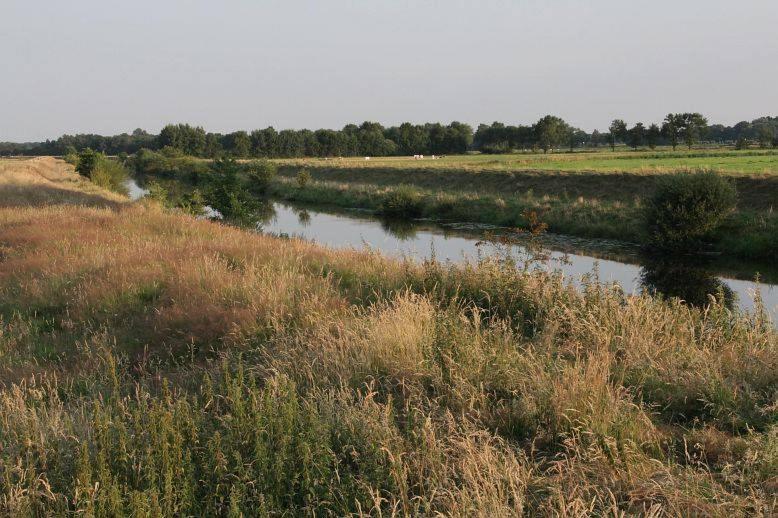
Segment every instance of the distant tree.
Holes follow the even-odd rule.
[[[443,151],[445,153],[457,153],[462,154],[466,153],[473,143],[473,129],[470,125],[456,121],[454,121],[448,126],[448,130],[446,138],[446,145]]]
[[[569,127],[561,118],[551,115],[547,115],[539,120],[535,125],[535,131],[538,144],[543,150],[546,153],[563,142],[569,134]]]
[[[158,146],[160,148],[168,146],[178,149],[184,153],[189,155],[200,156],[204,154],[206,143],[206,135],[205,130],[201,127],[193,127],[188,124],[179,124],[175,125],[169,124],[162,129],[157,140]]]
[[[661,130],[664,136],[670,143],[674,150],[676,150],[684,123],[683,115],[670,113],[664,119]]]
[[[589,136],[586,132],[580,129],[570,127],[572,128],[568,128],[568,134],[567,136],[569,149],[571,153],[574,149],[574,148],[582,145],[588,140]]]
[[[628,140],[631,147],[635,150],[642,145],[645,135],[646,131],[643,123],[638,123],[628,131]]]
[[[429,136],[421,126],[416,126],[407,122],[400,125],[394,132],[390,132],[394,137],[393,139],[397,147],[399,154],[404,155],[429,154],[430,141]],[[378,154],[376,153],[365,153],[368,154]]]
[[[683,123],[681,133],[684,141],[689,149],[706,134],[708,123],[707,119],[699,113],[685,113],[681,115]]]
[[[627,125],[622,119],[616,119],[612,121],[609,127],[609,140],[612,150],[615,150],[615,145],[617,141],[625,142],[628,134]]]
[[[646,142],[651,150],[655,149],[659,140],[661,136],[661,132],[660,127],[656,124],[651,124],[646,131],[645,136]]]
[[[602,141],[603,136],[602,135],[596,128],[592,133],[590,139],[590,143],[592,147],[597,148]]]
[[[250,156],[252,148],[252,141],[246,131],[238,131],[225,135],[223,142],[223,148],[233,156],[238,157],[246,157]]]
[[[220,135],[212,133],[208,133],[206,137],[203,155],[209,157],[213,158],[220,156],[222,152],[222,148]]]
[[[758,141],[761,148],[766,148],[771,146],[774,140],[774,132],[773,128],[767,125],[760,125],[758,131]]]
[[[357,137],[359,154],[365,156],[389,156],[394,154],[398,148],[395,142],[384,136],[384,128],[380,123],[366,121],[357,129]]]

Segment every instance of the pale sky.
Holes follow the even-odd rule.
[[[395,0],[0,0],[0,140],[22,141],[55,138],[64,133],[91,132],[110,135],[140,127],[156,133],[167,122],[188,122],[218,132],[265,127],[288,128],[341,128],[345,123],[372,120],[388,125],[409,121],[530,123],[550,112],[585,130],[605,129],[613,118],[651,123],[672,111],[701,111],[713,122],[733,123],[763,115],[778,115],[778,0],[656,0],[649,2],[621,0]]]

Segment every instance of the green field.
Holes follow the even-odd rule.
[[[646,173],[679,171],[702,168],[730,174],[778,175],[778,150],[745,150],[739,151],[722,149],[700,150],[695,149],[688,151],[610,151],[538,154],[534,153],[523,154],[489,155],[482,154],[449,156],[434,160],[429,157],[419,161],[408,157],[372,157],[368,162],[363,158],[278,160],[279,164],[312,167],[322,167],[334,164],[339,167],[367,169],[382,168],[437,170],[498,171],[526,171],[617,172]]]

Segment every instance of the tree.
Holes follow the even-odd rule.
[[[657,189],[644,208],[644,220],[650,243],[655,247],[670,251],[685,251],[699,249],[704,242],[713,238],[716,231],[728,215],[734,210],[737,200],[737,192],[732,181],[712,172],[702,172],[693,174],[685,173],[663,176],[658,180]]]
[[[602,135],[596,128],[592,133],[590,139],[591,146],[597,148],[602,141]]]
[[[615,145],[617,140],[624,142],[626,140],[628,132],[626,123],[620,119],[616,119],[612,121],[609,127],[609,140],[612,150],[615,150]]]
[[[774,132],[773,128],[767,125],[760,125],[758,131],[758,138],[759,144],[761,148],[766,148],[772,145],[774,138]]]
[[[648,128],[645,135],[647,144],[651,150],[655,149],[661,135],[661,130],[657,124],[651,124]]]
[[[664,135],[673,147],[673,150],[676,150],[681,132],[681,130],[684,124],[683,116],[680,114],[674,114],[670,113],[664,119],[661,130]]]
[[[79,174],[88,178],[91,178],[96,169],[101,158],[100,153],[94,151],[90,148],[85,148],[78,156],[77,165],[76,163],[75,169]]]
[[[685,142],[689,149],[705,135],[708,125],[707,119],[699,113],[684,113],[681,117],[682,123],[681,134]]]
[[[224,149],[236,157],[247,157],[251,154],[252,144],[251,138],[249,136],[246,131],[237,131],[224,136],[223,145]]]
[[[390,132],[397,147],[398,152],[403,155],[429,154],[430,142],[429,136],[423,127],[414,125],[406,122],[402,124],[397,128]],[[375,155],[378,153],[366,153],[367,155],[371,154]]]
[[[158,149],[167,146],[178,149],[187,155],[202,156],[204,153],[206,145],[206,135],[205,130],[201,127],[193,127],[188,124],[180,124],[174,125],[170,124],[163,127],[157,140]]]
[[[569,126],[561,118],[551,115],[547,115],[539,120],[535,125],[536,138],[538,143],[545,153],[562,143],[566,138],[569,133]]]
[[[628,138],[630,146],[635,150],[642,145],[645,135],[646,130],[643,123],[638,123],[629,130],[628,134]]]
[[[586,132],[580,129],[576,128],[568,128],[568,143],[570,152],[573,152],[574,148],[584,144],[590,136]]]

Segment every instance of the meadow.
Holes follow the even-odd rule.
[[[621,148],[614,152],[604,148],[599,150],[545,153],[530,152],[507,154],[479,154],[447,156],[434,160],[429,156],[422,160],[416,160],[410,157],[373,157],[367,162],[363,157],[330,159],[336,164],[359,169],[388,168],[431,170],[453,169],[479,172],[488,171],[537,171],[645,173],[670,172],[693,169],[705,169],[733,175],[778,175],[778,150],[736,150],[724,148],[677,150],[668,149],[625,151]],[[278,159],[279,164],[320,168],[322,159]]]
[[[309,243],[257,234],[164,209],[149,200],[132,203],[88,185],[61,162],[41,158],[36,162],[0,162],[0,509],[7,515],[352,515],[536,516],[641,515],[769,516],[778,509],[778,335],[763,313],[734,314],[718,303],[702,310],[645,296],[629,297],[594,280],[577,292],[556,275],[517,268],[508,257],[467,265],[398,262],[365,251],[325,249]]]

